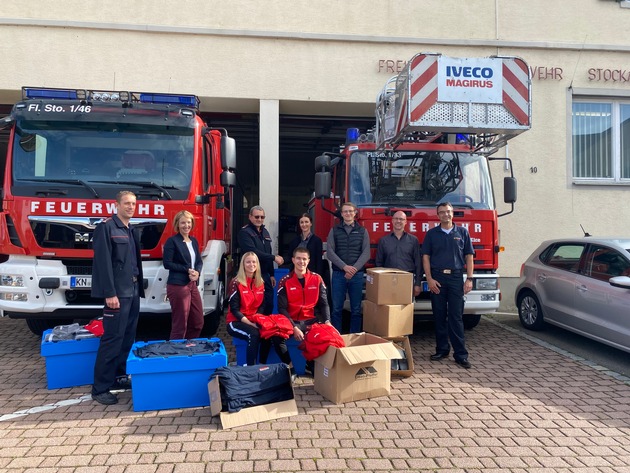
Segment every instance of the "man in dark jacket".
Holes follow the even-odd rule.
[[[131,229],[130,222],[136,210],[136,197],[131,191],[120,191],[116,197],[117,214],[101,222],[95,229],[93,243],[94,254],[91,292],[93,297],[106,299],[103,315],[103,325],[104,333],[101,338],[94,369],[94,383],[92,389],[92,398],[102,404],[109,405],[118,403],[117,397],[109,389],[129,389],[132,385],[126,374],[126,361],[135,338],[139,312],[139,298],[144,297],[143,278],[139,238]]]
[[[264,226],[265,212],[261,206],[253,206],[249,212],[249,217],[250,223],[243,227],[238,234],[238,243],[242,254],[251,251],[256,254],[260,262],[260,267],[265,286],[265,297],[261,312],[267,315],[272,313],[274,289],[276,283],[274,275],[274,262],[281,266],[285,261],[280,255],[274,255],[272,251],[272,240],[269,233]]]

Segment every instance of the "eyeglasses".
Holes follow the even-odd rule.
[[[254,215],[252,216],[253,218],[258,220],[259,219],[264,220],[265,218],[265,216],[263,215]]]

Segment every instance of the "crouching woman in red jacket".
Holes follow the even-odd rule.
[[[261,274],[258,256],[253,252],[247,252],[242,257],[237,275],[232,281],[228,292],[229,298],[227,320],[227,332],[232,336],[247,341],[246,361],[247,365],[256,365],[260,349],[260,363],[266,363],[270,348],[270,340],[274,345],[275,349],[281,361],[290,366],[291,362],[285,340],[279,337],[273,337],[269,340],[261,340],[260,333],[258,326],[248,318],[260,313],[259,311],[264,302],[264,283]]]

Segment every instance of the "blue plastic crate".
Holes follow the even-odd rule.
[[[274,277],[276,280],[276,287],[274,288],[273,301],[273,308],[272,313],[276,314],[277,312],[278,314],[277,297],[277,290],[280,279],[289,273],[289,270],[284,268],[278,268],[274,270]]]
[[[301,342],[298,342],[292,337],[286,340],[287,347],[296,373],[299,375],[304,375],[305,371],[306,363],[303,352],[297,348]],[[247,341],[233,337],[232,340],[233,345],[236,351],[236,359],[237,365],[242,366],[246,363],[246,359]],[[267,362],[269,364],[279,363],[281,362],[272,344]]]
[[[94,384],[94,367],[97,353],[100,343],[99,337],[74,340],[67,340],[52,342],[45,341],[47,335],[52,333],[52,328],[43,332],[41,346],[41,356],[45,357],[47,384],[47,389],[55,389]]]
[[[210,339],[196,339],[192,341],[211,341],[220,343],[220,350],[211,354],[202,354],[162,357],[140,358],[135,355],[135,349],[157,343],[165,343],[161,341],[138,342],[133,345],[127,360],[127,373],[132,377],[132,398],[134,411],[142,411],[194,407],[209,406],[208,382],[215,369],[222,366],[227,366],[227,353],[221,340],[217,338]]]

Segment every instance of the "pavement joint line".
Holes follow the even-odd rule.
[[[78,404],[85,401],[92,399],[90,394],[74,399],[69,399],[56,402],[56,403],[33,407],[25,410],[17,411],[11,414],[7,414],[0,416],[0,422],[10,420],[21,417],[31,414],[39,413],[52,410],[57,408],[62,407]]]
[[[515,334],[566,357],[570,358],[572,360],[596,370],[601,373],[624,383],[630,386],[630,378],[624,375],[609,369],[575,354],[561,348],[555,346],[547,342],[536,338],[493,319],[483,314],[483,319],[508,331]],[[511,315],[519,315],[508,312],[496,312],[496,314]]]
[[[91,393],[74,399],[69,399],[56,402],[56,403],[33,407],[25,410],[17,411],[13,413],[0,416],[0,422],[10,420],[32,414],[49,411],[60,407],[64,407],[81,403],[87,401],[92,400]],[[126,390],[120,389],[118,390],[111,390],[109,391],[115,394],[124,392]]]

